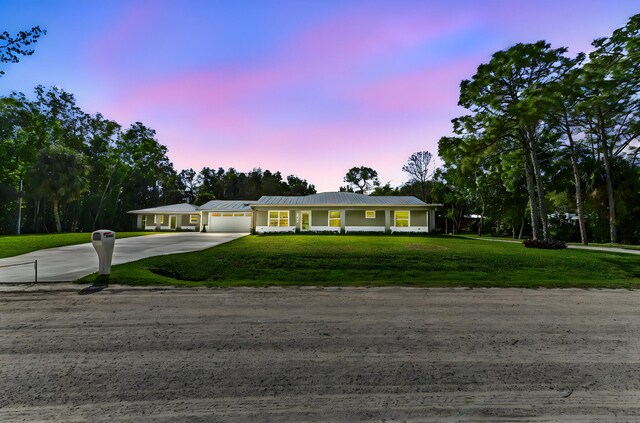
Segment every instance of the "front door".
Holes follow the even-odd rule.
[[[172,229],[176,229],[177,225],[177,216],[173,215],[171,215],[170,218],[170,228]]]
[[[302,211],[301,214],[301,231],[309,231],[310,229],[311,214],[310,211]]]

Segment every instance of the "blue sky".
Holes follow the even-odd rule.
[[[460,80],[471,77],[479,64],[488,60],[493,52],[517,43],[546,39],[555,47],[568,46],[571,54],[588,50],[594,38],[608,35],[639,10],[632,1],[402,1],[150,1],[22,1],[0,0],[0,29],[15,32],[38,24],[49,32],[36,47],[36,53],[17,64],[2,67],[8,73],[0,79],[0,95],[16,90],[30,93],[35,85],[57,85],[75,94],[80,106],[89,113],[100,112],[126,126],[138,120],[157,130],[159,141],[169,147],[169,156],[177,168],[232,167],[245,172],[256,166],[306,178],[322,191],[338,189],[348,168],[360,164],[377,169],[383,183],[401,184],[407,179],[400,168],[412,152],[426,149],[436,153],[438,138],[451,133],[450,120],[465,111],[456,106]]]

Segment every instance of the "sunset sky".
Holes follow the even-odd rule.
[[[451,133],[451,119],[465,112],[457,106],[459,81],[471,77],[479,64],[488,61],[492,53],[518,43],[545,39],[555,47],[568,46],[571,55],[589,50],[591,41],[624,25],[629,16],[640,12],[639,2],[622,0],[461,1],[344,0],[246,1],[54,1],[0,0],[0,29],[12,33],[38,25],[49,31],[36,46],[36,53],[15,65],[5,66],[6,75],[0,79],[0,96],[15,90],[31,94],[35,85],[56,85],[75,94],[79,105],[89,113],[99,112],[125,126],[138,120],[155,129],[160,142],[168,146],[169,156],[178,171],[185,168],[232,167],[244,172],[259,167],[305,178],[320,191],[337,190],[348,167],[363,165],[377,169],[382,183],[401,184],[407,180],[401,168],[411,153],[426,149],[436,154],[438,138]]]

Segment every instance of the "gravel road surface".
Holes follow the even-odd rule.
[[[640,291],[608,290],[432,289],[391,288],[303,289],[202,289],[134,290],[111,287],[87,296],[72,292],[3,292],[0,297],[0,421],[206,422],[393,421],[640,421]]]

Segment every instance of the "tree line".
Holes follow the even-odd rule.
[[[452,222],[452,231],[461,230],[469,213],[479,213],[478,233],[488,229],[497,234],[511,232],[514,236],[529,232],[533,239],[559,238],[569,240],[640,243],[640,161],[638,157],[640,126],[640,15],[636,15],[610,36],[593,40],[593,51],[570,58],[566,48],[553,48],[545,41],[516,45],[503,51],[496,52],[488,62],[480,65],[472,78],[461,82],[459,104],[470,112],[453,120],[454,136],[439,140],[439,155],[445,164],[436,172],[434,190],[438,199],[446,204],[446,218]],[[560,224],[557,212],[575,214],[576,224]]]
[[[284,178],[281,173],[258,169],[244,174],[233,169],[213,169],[206,167],[197,173],[192,168],[177,172],[167,156],[167,148],[158,141],[154,130],[137,121],[126,128],[100,114],[90,115],[77,106],[73,95],[57,87],[46,88],[38,85],[31,99],[21,93],[13,93],[0,99],[0,233],[32,232],[90,231],[100,227],[109,227],[117,230],[132,229],[133,222],[126,211],[187,201],[201,204],[211,199],[256,199],[263,195],[303,195],[316,192],[314,186],[293,175]]]

